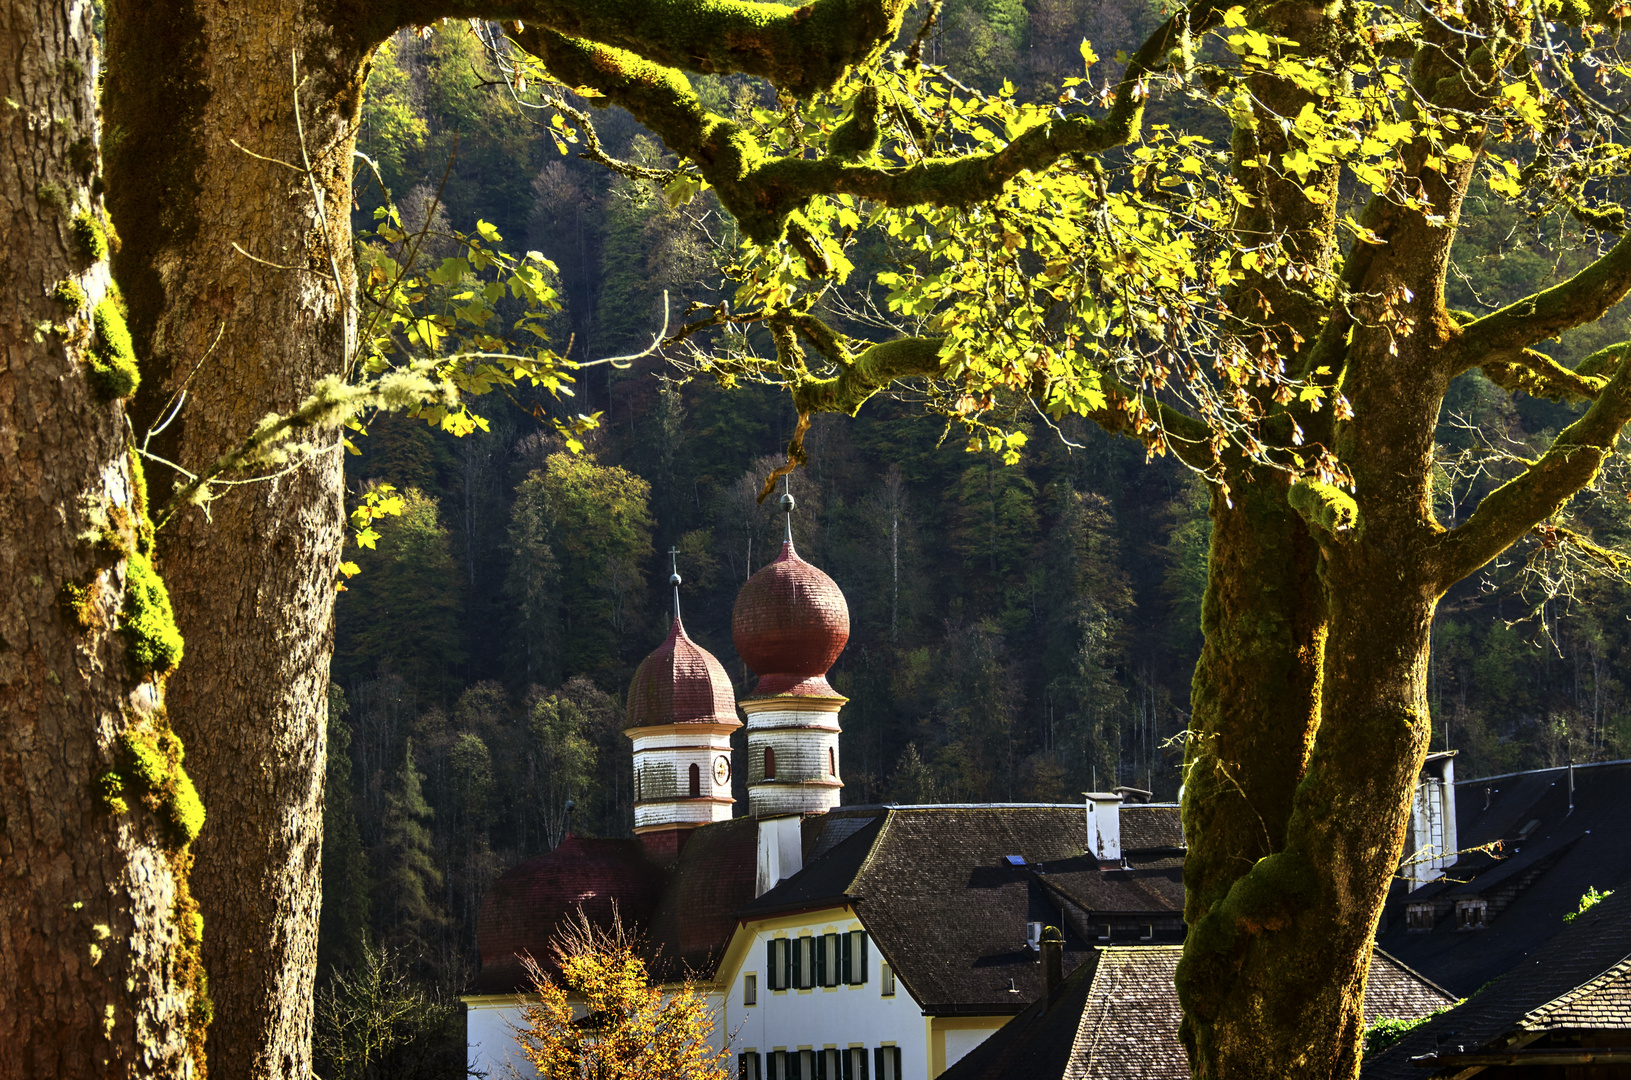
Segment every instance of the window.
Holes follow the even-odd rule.
[[[757,1002],[757,973],[744,974],[742,997],[744,1006],[754,1006]]]
[[[809,1049],[788,1051],[775,1051],[767,1055],[768,1075],[767,1080],[817,1080],[817,1068],[818,1056]]]
[[[783,991],[789,989],[793,981],[791,970],[792,942],[785,938],[767,940],[767,959],[766,968],[768,988],[774,991]]]
[[[1153,924],[1145,924],[1144,931],[1141,936],[1141,940],[1148,941],[1153,940],[1154,934]]]
[[[689,791],[690,797],[697,798],[701,796],[701,787],[700,768],[696,763],[692,763],[689,768]]]
[[[843,1074],[843,1052],[834,1048],[829,1048],[821,1050],[814,1051],[815,1067],[815,1080],[842,1080]]]
[[[1435,914],[1434,905],[1430,903],[1417,903],[1408,905],[1406,910],[1407,920],[1407,929],[1411,931],[1431,931],[1435,922]]]
[[[869,1080],[869,1055],[865,1047],[852,1047],[841,1052],[842,1063],[842,1075],[837,1080]]]
[[[806,935],[792,941],[792,985],[798,989],[808,989],[818,984],[818,976],[817,963],[820,957],[820,950],[815,947],[821,939]]]
[[[867,937],[864,931],[852,931],[838,936],[839,972],[835,979],[834,986],[839,982],[852,986],[863,985],[867,982]]]
[[[764,768],[764,779],[768,780],[776,778],[776,771],[775,754],[773,748],[769,747],[765,747],[763,756]]]
[[[641,802],[642,779],[641,770],[636,769],[634,775],[636,791],[635,792],[635,802]]]
[[[749,1051],[738,1055],[738,1080],[763,1080],[761,1055],[756,1052]]]
[[[885,1046],[877,1048],[874,1052],[875,1072],[876,1080],[901,1080],[901,1052],[899,1048],[894,1046]]]
[[[1480,898],[1459,900],[1456,905],[1457,919],[1457,928],[1463,930],[1483,929],[1486,925],[1486,916],[1487,912],[1486,901]]]
[[[1099,939],[1103,941],[1107,941],[1111,940],[1112,934],[1112,929],[1110,924],[1101,924]]]
[[[881,996],[895,996],[895,979],[889,963],[880,963]]]
[[[836,761],[836,752],[834,748],[828,747],[828,755],[829,775],[837,776]]]

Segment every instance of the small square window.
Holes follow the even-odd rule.
[[[894,996],[896,991],[895,977],[891,967],[888,963],[881,963],[880,968],[880,974],[881,996]]]
[[[752,1006],[757,1004],[757,976],[755,972],[744,975],[742,997],[744,1006]]]

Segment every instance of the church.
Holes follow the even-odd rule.
[[[732,610],[733,644],[758,681],[740,702],[720,662],[688,637],[681,619],[677,575],[669,636],[638,666],[627,695],[626,720],[634,760],[635,822],[632,840],[568,836],[555,850],[507,870],[488,893],[477,924],[481,967],[466,997],[469,1069],[495,1074],[509,1062],[526,1074],[512,1039],[526,985],[522,956],[547,964],[557,927],[580,912],[602,926],[619,919],[642,939],[652,973],[667,983],[693,979],[718,1015],[716,1032],[745,1080],[933,1080],[1105,945],[1173,945],[1182,941],[1182,834],[1176,804],[1150,804],[1147,793],[1125,787],[1072,804],[844,805],[839,736],[845,700],[826,680],[849,635],[849,610],[838,584],[795,552],[790,526],[780,553],[745,583]],[[732,799],[732,778],[745,768],[747,806]],[[744,755],[734,756],[730,738],[746,722]],[[1060,927],[1063,941],[1043,942],[1043,927]],[[792,496],[781,500],[791,522]]]

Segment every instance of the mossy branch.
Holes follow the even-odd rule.
[[[1606,253],[1568,280],[1533,294],[1465,325],[1457,349],[1456,375],[1473,367],[1524,363],[1524,353],[1538,343],[1601,317],[1631,290],[1631,235],[1620,240]]]
[[[1290,487],[1287,496],[1288,502],[1309,525],[1334,540],[1356,539],[1362,532],[1362,523],[1358,506],[1353,497],[1339,487],[1304,477]]]
[[[1170,18],[1128,63],[1111,109],[1102,117],[1073,116],[1050,120],[1026,131],[1000,150],[927,160],[901,167],[855,163],[838,154],[815,159],[793,156],[772,159],[747,129],[706,110],[681,71],[653,62],[633,52],[540,27],[528,27],[518,33],[518,44],[541,60],[555,79],[599,91],[607,102],[624,107],[674,151],[695,163],[749,238],[764,246],[781,240],[789,217],[818,195],[847,194],[885,205],[970,205],[995,197],[1011,179],[1026,171],[1043,169],[1062,156],[1100,153],[1128,143],[1140,129],[1148,93],[1140,84],[1153,72],[1165,68],[1173,43],[1186,32],[1200,32],[1222,16],[1218,4],[1203,2]]]
[[[427,25],[442,17],[456,16],[519,21],[529,32],[534,26],[633,53],[666,67],[716,75],[739,73],[761,77],[799,98],[830,89],[852,69],[870,62],[894,41],[913,0],[818,0],[796,7],[740,0],[509,0],[490,4],[479,0],[397,0],[392,29],[410,25]]]
[[[1560,432],[1544,454],[1516,477],[1487,495],[1462,525],[1441,535],[1435,543],[1436,585],[1441,592],[1499,555],[1540,522],[1548,520],[1571,498],[1594,480],[1605,459],[1612,453],[1622,429],[1631,418],[1631,353],[1627,353],[1584,416]]]
[[[1533,396],[1562,402],[1595,400],[1608,380],[1601,376],[1582,375],[1578,370],[1571,370],[1541,353],[1526,348],[1513,361],[1484,363],[1480,369],[1490,381],[1509,392],[1523,391]]]
[[[157,515],[156,527],[162,528],[184,505],[206,505],[214,496],[210,488],[224,473],[286,462],[300,447],[297,439],[336,430],[367,408],[401,410],[439,402],[449,408],[457,406],[457,392],[451,383],[433,378],[427,373],[445,360],[390,372],[364,384],[348,385],[335,375],[318,381],[311,395],[286,417],[270,413],[243,442],[194,475],[170,462],[164,462],[143,450],[143,456],[171,466],[189,476],[189,480],[178,488]]]

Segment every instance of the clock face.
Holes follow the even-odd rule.
[[[731,765],[728,757],[721,755],[715,759],[713,773],[716,784],[723,786],[729,782],[731,774]]]

